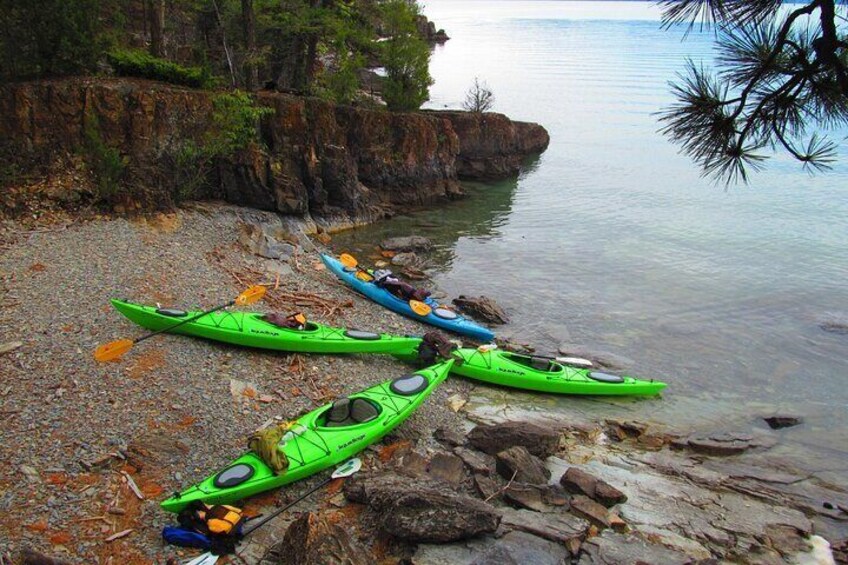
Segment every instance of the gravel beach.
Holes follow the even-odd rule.
[[[269,260],[250,255],[238,244],[240,217],[257,211],[206,203],[170,214],[134,220],[108,219],[28,230],[20,223],[6,222],[0,266],[2,281],[2,320],[0,344],[23,344],[0,357],[0,394],[3,420],[0,475],[0,555],[28,546],[79,563],[122,561],[126,563],[163,562],[178,551],[161,543],[160,529],[174,517],[159,509],[157,501],[203,477],[244,451],[248,434],[275,416],[290,417],[410,369],[386,356],[298,356],[246,349],[166,334],[138,345],[120,361],[99,365],[91,356],[96,346],[119,338],[139,336],[144,332],[113,310],[108,301],[112,297],[184,307],[211,307],[233,298],[248,284],[277,281],[276,274],[264,272]],[[302,311],[311,319],[325,323],[402,334],[423,334],[424,327],[387,311],[354,294],[323,269],[316,253],[300,249],[292,260],[293,274],[279,277],[279,287],[251,310]],[[437,426],[461,426],[461,420],[446,406],[446,398],[470,384],[450,379],[395,434],[400,437],[429,437]],[[291,298],[303,293],[319,297],[335,307],[330,317],[323,317],[328,308],[306,302],[292,303]],[[255,388],[256,396],[234,395],[241,382]],[[126,480],[129,475],[146,497],[142,502],[132,492]],[[133,531],[109,543],[105,539],[127,530]]]

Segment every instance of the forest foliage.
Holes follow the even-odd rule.
[[[28,80],[72,75],[113,74],[153,79],[191,87],[206,88],[217,86],[253,91],[261,87],[317,96],[340,103],[351,103],[363,98],[366,82],[372,94],[383,95],[390,109],[415,110],[426,100],[431,79],[428,70],[430,51],[421,34],[420,7],[412,0],[39,0],[0,0],[0,80]],[[374,74],[367,70],[382,67],[386,72]]]

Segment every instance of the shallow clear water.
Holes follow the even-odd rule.
[[[516,180],[488,185],[469,185],[470,198],[446,208],[423,212],[338,236],[337,246],[366,250],[386,235],[420,233],[439,242],[432,272],[436,284],[450,294],[486,294],[505,306],[513,321],[498,332],[522,337],[549,351],[566,341],[594,346],[634,359],[634,374],[662,378],[671,384],[662,399],[644,401],[555,398],[513,393],[509,401],[529,407],[600,417],[629,417],[678,425],[747,427],[759,425],[757,416],[777,411],[802,414],[807,424],[783,432],[783,451],[807,467],[840,477],[848,459],[848,336],[825,333],[818,324],[829,312],[848,312],[848,146],[841,146],[842,162],[832,173],[810,177],[785,156],[770,159],[767,171],[754,176],[749,186],[714,186],[659,133],[655,113],[672,100],[667,83],[683,68],[687,57],[708,62],[713,55],[711,34],[660,30],[658,10],[649,2],[429,0],[424,12],[453,38],[433,52],[430,108],[458,108],[475,75],[489,84],[497,97],[494,109],[516,119],[542,123],[551,134],[551,147]],[[503,400],[503,393],[480,387],[480,394]]]

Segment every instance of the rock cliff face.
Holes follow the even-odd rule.
[[[517,172],[520,161],[529,153],[540,151],[547,145],[547,135],[542,127],[510,122],[505,116],[490,114],[479,116],[442,112],[398,113],[334,105],[317,99],[261,91],[257,96],[259,103],[275,111],[262,119],[260,132],[264,147],[241,151],[234,157],[216,160],[190,198],[222,198],[230,202],[288,214],[317,216],[336,226],[370,222],[392,213],[398,207],[431,204],[461,196],[458,178],[495,178]],[[125,164],[122,184],[142,188],[145,206],[171,202],[196,171],[181,158],[187,148],[201,141],[212,126],[213,93],[180,88],[147,81],[90,79],[71,79],[0,85],[0,155],[25,172],[38,172],[83,151],[92,122],[104,147],[118,151]]]
[[[470,180],[494,180],[518,174],[527,156],[539,154],[546,150],[550,140],[547,130],[539,124],[513,121],[499,113],[478,113],[447,111],[437,111],[430,114],[447,118],[458,136],[460,145],[456,166],[459,178]]]

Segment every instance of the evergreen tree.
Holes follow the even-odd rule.
[[[835,158],[836,145],[817,130],[846,126],[848,122],[848,40],[845,5],[835,0],[815,0],[799,5],[776,0],[661,0],[665,26],[686,22],[691,26],[699,22],[717,25],[719,53],[716,72],[690,62],[687,70],[672,86],[677,102],[662,113],[663,131],[710,176],[728,183],[747,180],[749,168],[758,169],[766,158],[765,150],[783,150],[812,170],[828,169]]]
[[[382,44],[382,62],[386,71],[386,79],[383,89],[383,97],[388,107],[393,110],[406,111],[416,110],[429,98],[429,87],[433,82],[429,72],[430,48],[417,32],[416,18],[419,13],[417,5],[406,0],[388,0],[382,6],[382,21],[387,38]]]

